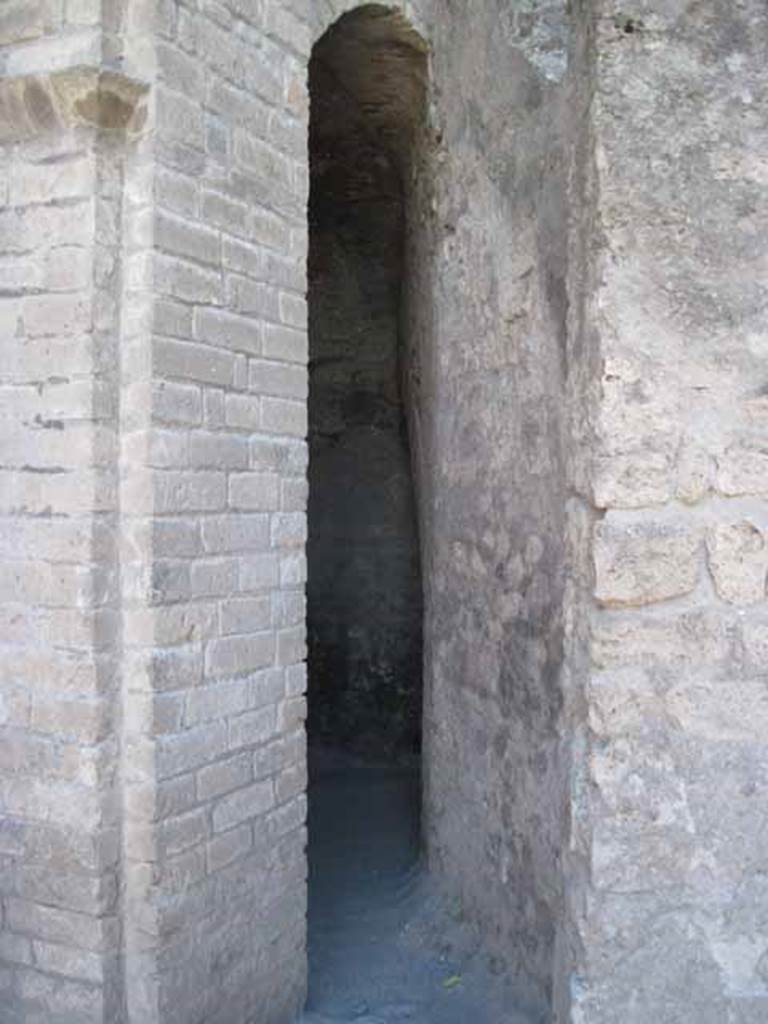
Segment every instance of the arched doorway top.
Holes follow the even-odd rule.
[[[335,20],[313,46],[309,74],[321,75],[333,83],[332,89],[355,99],[355,108],[367,126],[366,131],[376,137],[403,172],[406,167],[415,135],[425,116],[428,75],[428,48],[424,39],[411,25],[399,7],[375,3],[354,6]]]
[[[427,35],[415,3],[410,0],[387,4],[373,3],[361,3],[357,0],[324,0],[316,14],[312,41],[313,45],[318,42],[327,31],[345,17],[370,17],[371,24],[380,18],[388,22],[387,31],[399,37],[414,48],[426,53],[428,48]]]

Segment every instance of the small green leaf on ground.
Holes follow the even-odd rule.
[[[446,978],[443,982],[443,987],[447,989],[452,989],[459,985],[462,979],[460,975],[455,974]]]

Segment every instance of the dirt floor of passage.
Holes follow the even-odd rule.
[[[440,892],[426,873],[420,854],[418,764],[375,764],[339,751],[313,748],[310,757],[309,1001],[303,1024],[541,1024],[531,1016],[510,1007],[510,995],[498,970],[495,974],[480,948],[478,937],[463,919],[460,906]]]

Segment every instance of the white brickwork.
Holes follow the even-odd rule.
[[[1,799],[0,1020],[61,1022],[291,1020],[304,998],[304,512],[306,499],[305,82],[302,59],[268,28],[262,4],[23,3],[12,1],[0,11],[0,51],[7,76],[0,181],[2,248],[2,506],[3,610]],[[149,108],[127,126],[133,107],[119,108],[131,88],[93,77],[105,58],[151,89]]]
[[[152,145],[151,259],[152,331],[145,395],[136,403],[147,433],[125,438],[124,524],[132,518],[146,550],[137,567],[135,662],[143,670],[124,681],[130,745],[147,769],[126,792],[130,907],[125,908],[135,947],[127,1000],[134,1020],[288,1022],[300,1008],[304,994],[305,872],[303,562],[306,457],[305,218],[306,188],[305,111],[303,65],[266,31],[262,4],[157,5],[154,41],[156,129]],[[144,469],[134,483],[134,443]],[[125,557],[135,550],[129,529]],[[124,763],[127,781],[135,762]]]
[[[117,492],[115,469],[115,339],[109,327],[113,297],[110,226],[119,214],[121,190],[91,128],[81,128],[6,146],[1,154],[3,211],[0,217],[1,422],[0,555],[3,565],[0,679],[0,1020],[104,1021],[114,1012],[119,945],[120,811],[116,788],[118,695],[119,583],[116,573]]]

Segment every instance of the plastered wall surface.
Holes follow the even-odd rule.
[[[489,952],[533,1007],[563,1024],[762,1022],[768,1000],[763,786],[765,718],[765,362],[766,12],[760,1],[585,3],[421,3],[402,11],[429,48],[428,117],[417,140],[409,190],[406,262],[407,387],[424,584],[426,839],[432,865],[484,927]],[[311,45],[350,4],[293,0],[8,1],[0,11],[0,221],[2,658],[0,665],[0,1020],[5,1024],[289,1024],[304,1000],[304,615],[306,475],[307,64]]]
[[[557,732],[563,621],[564,555],[564,468],[561,436],[564,407],[567,224],[564,209],[568,157],[561,109],[566,91],[564,9],[550,4],[542,18],[543,38],[532,41],[524,13],[489,4],[481,22],[467,9],[445,22],[434,8],[432,79],[434,114],[413,199],[408,284],[411,389],[425,583],[425,827],[431,863],[458,888],[464,912],[482,922],[489,953],[515,983],[519,997],[541,1013],[549,1006],[556,923],[563,913],[559,858],[565,818],[565,778]],[[526,42],[543,62],[544,73],[522,54]]]

